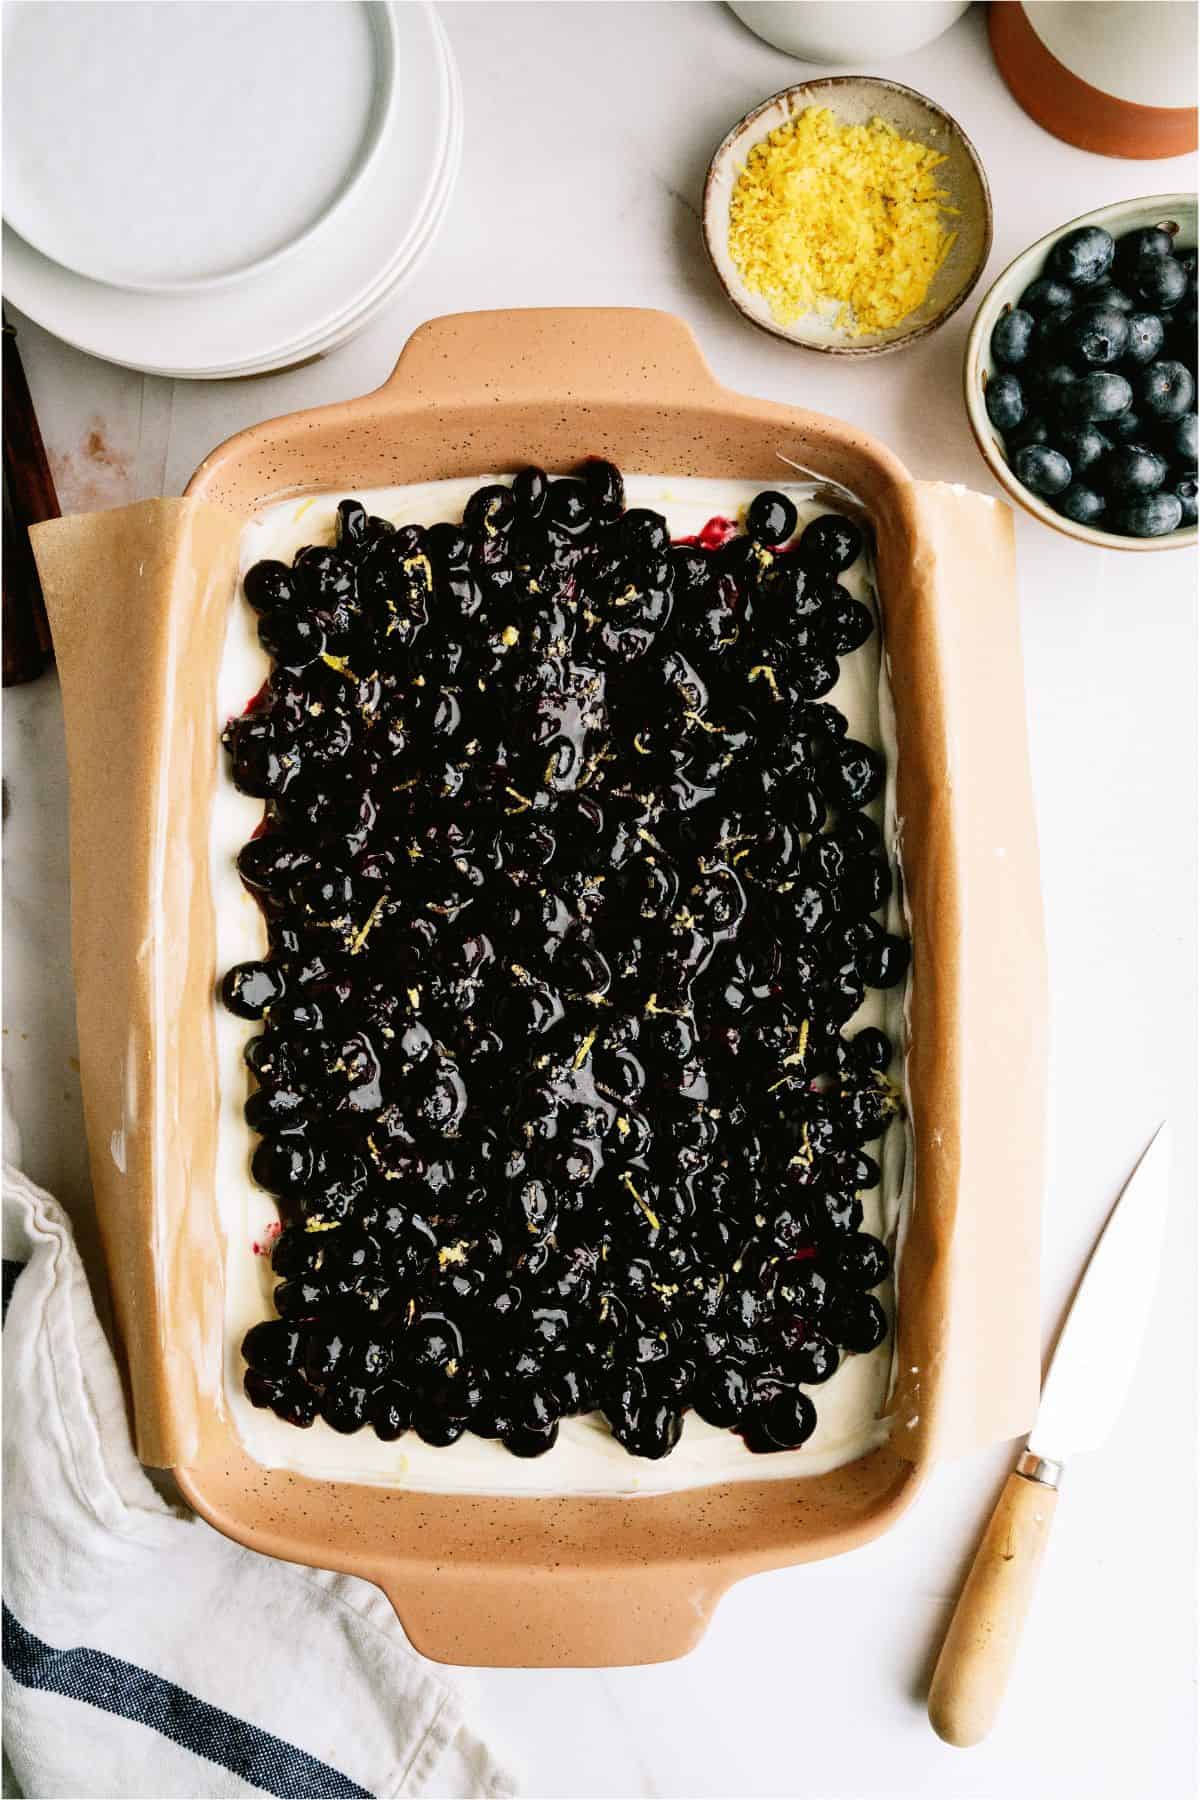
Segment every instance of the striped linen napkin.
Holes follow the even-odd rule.
[[[455,1688],[408,1646],[388,1601],[366,1582],[270,1560],[240,1547],[162,1500],[134,1458],[118,1373],[98,1321],[67,1219],[53,1199],[8,1168],[4,1176],[4,1606],[5,1792],[88,1800],[269,1794],[297,1800],[358,1796],[502,1797],[517,1790],[497,1758],[463,1721]]]

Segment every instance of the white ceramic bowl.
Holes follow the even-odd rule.
[[[729,0],[730,9],[757,37],[799,60],[820,64],[874,63],[914,53],[945,33],[967,9],[969,0],[858,0],[849,6],[845,0]]]
[[[755,108],[730,131],[713,156],[705,184],[703,218],[705,242],[712,264],[731,302],[752,323],[771,334],[806,349],[855,358],[874,356],[896,350],[934,331],[962,305],[982,274],[992,243],[992,210],[987,179],[976,151],[959,125],[940,107],[912,89],[872,76],[837,76],[818,79],[783,90]],[[863,125],[876,115],[907,138],[927,143],[947,157],[937,174],[958,214],[953,223],[957,234],[921,305],[897,325],[883,332],[854,336],[819,313],[810,313],[785,326],[775,318],[766,299],[746,286],[728,247],[730,205],[735,186],[752,148],[770,133],[810,106],[827,107],[841,124]]]
[[[1022,485],[1010,468],[1001,436],[990,421],[985,406],[986,385],[995,371],[990,348],[992,332],[1000,315],[1015,306],[1022,292],[1042,271],[1051,247],[1067,232],[1083,225],[1100,225],[1116,238],[1134,229],[1161,224],[1173,230],[1179,249],[1197,248],[1197,204],[1195,194],[1169,194],[1128,200],[1103,207],[1057,226],[1011,262],[987,293],[978,310],[967,343],[964,365],[964,397],[970,425],[981,454],[999,483],[1019,506],[1048,526],[1079,541],[1107,549],[1149,552],[1191,547],[1197,543],[1196,525],[1156,538],[1133,538],[1075,523],[1059,514],[1044,500]]]

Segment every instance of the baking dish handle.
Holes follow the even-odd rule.
[[[376,1569],[370,1575],[388,1595],[414,1648],[435,1662],[480,1667],[595,1667],[632,1666],[677,1659],[696,1647],[730,1578],[728,1572],[708,1564],[646,1565],[587,1571],[568,1566],[571,1550],[564,1544],[562,1566],[539,1568],[502,1564]]]
[[[693,332],[679,317],[658,310],[637,308],[532,308],[455,314],[433,319],[414,332],[378,397],[402,409],[486,403],[510,405],[527,397],[544,407],[548,393],[570,393],[573,402],[611,403],[615,394],[637,407],[655,408],[712,402],[723,392],[705,361]]]

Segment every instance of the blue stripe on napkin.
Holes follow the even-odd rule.
[[[122,1659],[86,1647],[55,1650],[25,1629],[3,1606],[3,1661],[13,1678],[23,1686],[57,1693],[150,1727],[199,1756],[221,1766],[247,1782],[283,1800],[369,1800],[371,1795],[343,1774],[283,1740],[201,1700],[172,1683]]]

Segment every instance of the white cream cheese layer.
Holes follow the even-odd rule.
[[[677,1449],[659,1462],[632,1457],[615,1441],[600,1414],[563,1420],[556,1446],[534,1461],[515,1458],[498,1443],[468,1434],[451,1447],[428,1447],[410,1431],[395,1443],[383,1443],[367,1428],[347,1438],[319,1421],[304,1431],[250,1405],[242,1391],[241,1339],[250,1325],[273,1315],[269,1243],[278,1227],[274,1201],[252,1180],[249,1164],[255,1140],[241,1113],[251,1084],[241,1053],[256,1028],[216,1006],[220,1097],[217,1175],[227,1254],[225,1397],[246,1451],[260,1464],[312,1476],[423,1490],[536,1495],[654,1493],[738,1480],[817,1475],[855,1459],[888,1437],[894,1334],[869,1355],[846,1356],[830,1381],[810,1389],[819,1420],[811,1438],[800,1450],[755,1456],[733,1432],[709,1426],[689,1411]],[[234,857],[262,819],[262,802],[238,793],[222,755],[212,821],[210,870],[215,906],[218,969],[263,956],[268,943],[261,911],[238,877]],[[883,750],[889,760],[885,792],[869,809],[883,826],[894,869],[898,872],[894,728],[879,630],[861,649],[842,659],[839,683],[827,699],[846,716],[850,735]],[[625,479],[628,502],[664,513],[673,537],[695,534],[714,515],[736,518],[765,483],[632,476]],[[306,544],[332,543],[339,492],[274,506],[247,525],[241,543],[241,571],[269,556],[287,562]],[[240,590],[233,600],[217,692],[220,724],[243,711],[269,673],[253,614]],[[906,1119],[897,1119],[873,1151],[883,1166],[880,1186],[863,1194],[864,1228],[895,1247],[913,1175],[911,1139]],[[399,524],[457,521],[472,490],[495,476],[481,476],[358,493],[368,511]],[[891,1075],[903,1088],[907,989],[870,991],[847,1031],[874,1024],[886,1031],[897,1051]],[[801,525],[832,508],[814,499],[812,483],[779,483],[798,507]],[[878,615],[870,568],[863,557],[841,580]],[[886,918],[889,931],[904,931],[899,880]],[[891,1283],[877,1292],[891,1316]]]

